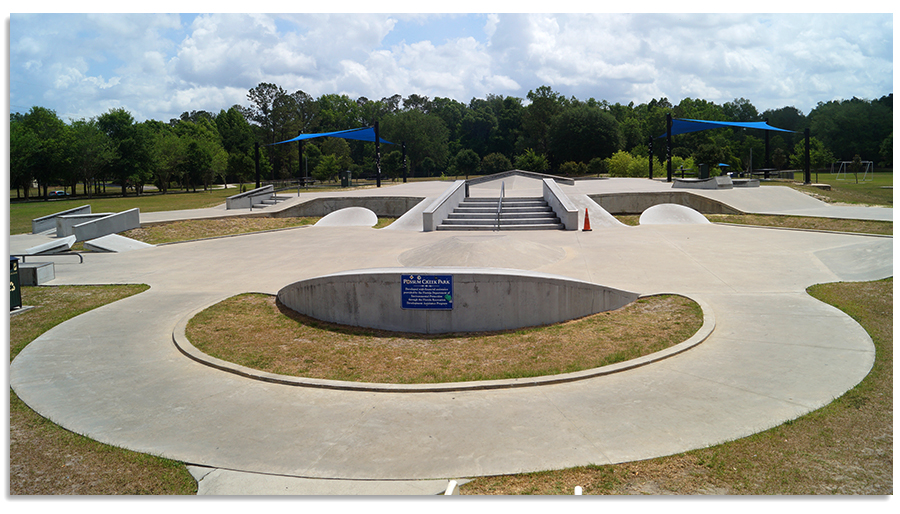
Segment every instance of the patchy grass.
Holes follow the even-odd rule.
[[[547,375],[584,370],[627,360],[658,351],[688,339],[702,326],[702,311],[695,302],[681,296],[658,296],[639,300],[623,308],[556,325],[503,332],[438,335],[406,334],[337,325],[311,319],[277,303],[273,295],[247,294],[230,298],[199,313],[188,324],[186,335],[196,348],[214,357],[266,372],[313,378],[384,383],[434,383],[514,378]]]
[[[49,495],[196,494],[197,485],[184,464],[103,444],[66,430],[35,413],[10,388],[9,491],[10,495]],[[64,321],[94,308],[146,290],[147,285],[127,285],[123,286],[84,286],[26,287],[22,289],[23,304],[37,307],[10,317],[10,360],[41,333]]]
[[[839,181],[836,175],[827,172],[811,173],[811,180],[818,183],[831,185],[831,191],[803,185],[803,173],[795,174],[795,180],[789,180],[762,181],[761,185],[767,186],[776,185],[787,186],[829,203],[838,203],[855,204],[891,207],[893,200],[892,189],[888,188],[893,186],[892,172],[880,172],[873,174],[869,173],[869,181],[862,182],[863,174],[859,174],[859,184],[852,174],[842,175]]]
[[[892,423],[893,413],[892,350],[893,280],[871,282],[822,284],[808,288],[811,295],[845,311],[868,331],[876,347],[876,359],[872,371],[861,383],[827,406],[780,426],[740,440],[673,456],[615,465],[593,466],[508,476],[481,477],[460,487],[461,494],[571,494],[576,485],[582,486],[584,494],[748,494],[783,495],[840,494],[892,495]]]
[[[774,227],[793,228],[808,230],[817,230],[888,235],[892,235],[892,221],[855,220],[793,216],[746,214],[738,215],[712,214],[704,215],[710,222]],[[616,219],[629,226],[638,226],[640,215],[615,215]]]
[[[201,219],[178,221],[142,227],[123,232],[121,235],[150,244],[158,244],[256,232],[311,225],[322,218],[315,217],[252,218],[238,217],[218,219]]]
[[[793,216],[764,215],[748,214],[741,215],[707,214],[706,216],[711,222],[804,229],[805,230],[817,230],[874,234],[892,235],[892,221],[856,220]]]

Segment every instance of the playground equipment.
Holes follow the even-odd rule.
[[[846,175],[849,168],[853,161],[837,161],[831,164],[831,174],[836,176],[837,180],[847,180]],[[863,182],[870,180],[874,181],[874,172],[873,161],[860,161],[864,170],[864,175],[862,179]],[[837,173],[834,170],[835,164],[839,165]],[[841,177],[842,173],[844,175],[843,179]],[[868,176],[871,172],[871,177]]]

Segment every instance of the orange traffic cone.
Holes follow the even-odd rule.
[[[584,224],[583,231],[591,231],[590,221],[589,220],[588,210],[586,207],[585,212],[585,219]]]

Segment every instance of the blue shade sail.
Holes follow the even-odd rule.
[[[271,144],[274,145],[293,142],[322,137],[333,137],[371,142],[375,142],[375,134],[374,127],[364,127],[362,128],[352,129],[341,131],[311,134],[301,134],[294,138]],[[381,143],[395,144],[382,138],[378,138]]]
[[[764,122],[737,122],[715,121],[687,119],[672,119],[672,128],[671,135],[675,135],[706,130],[718,128],[730,127],[749,128],[763,130],[786,132],[794,132],[789,130],[773,127]],[[666,137],[665,132],[656,139]]]

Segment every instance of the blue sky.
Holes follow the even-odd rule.
[[[329,93],[376,99],[395,94],[453,98],[464,102],[490,94],[523,97],[543,84],[567,96],[636,104],[665,96],[675,104],[687,96],[721,103],[747,97],[760,111],[792,105],[807,114],[819,101],[856,97],[873,99],[893,92],[893,14],[458,14],[176,14],[12,14],[10,18],[10,111],[26,112],[33,104],[53,109],[63,119],[89,118],[122,106],[139,119],[167,120],[189,110],[219,111],[235,104],[248,105],[247,91],[261,82],[272,82],[291,92],[300,89],[315,97]]]

